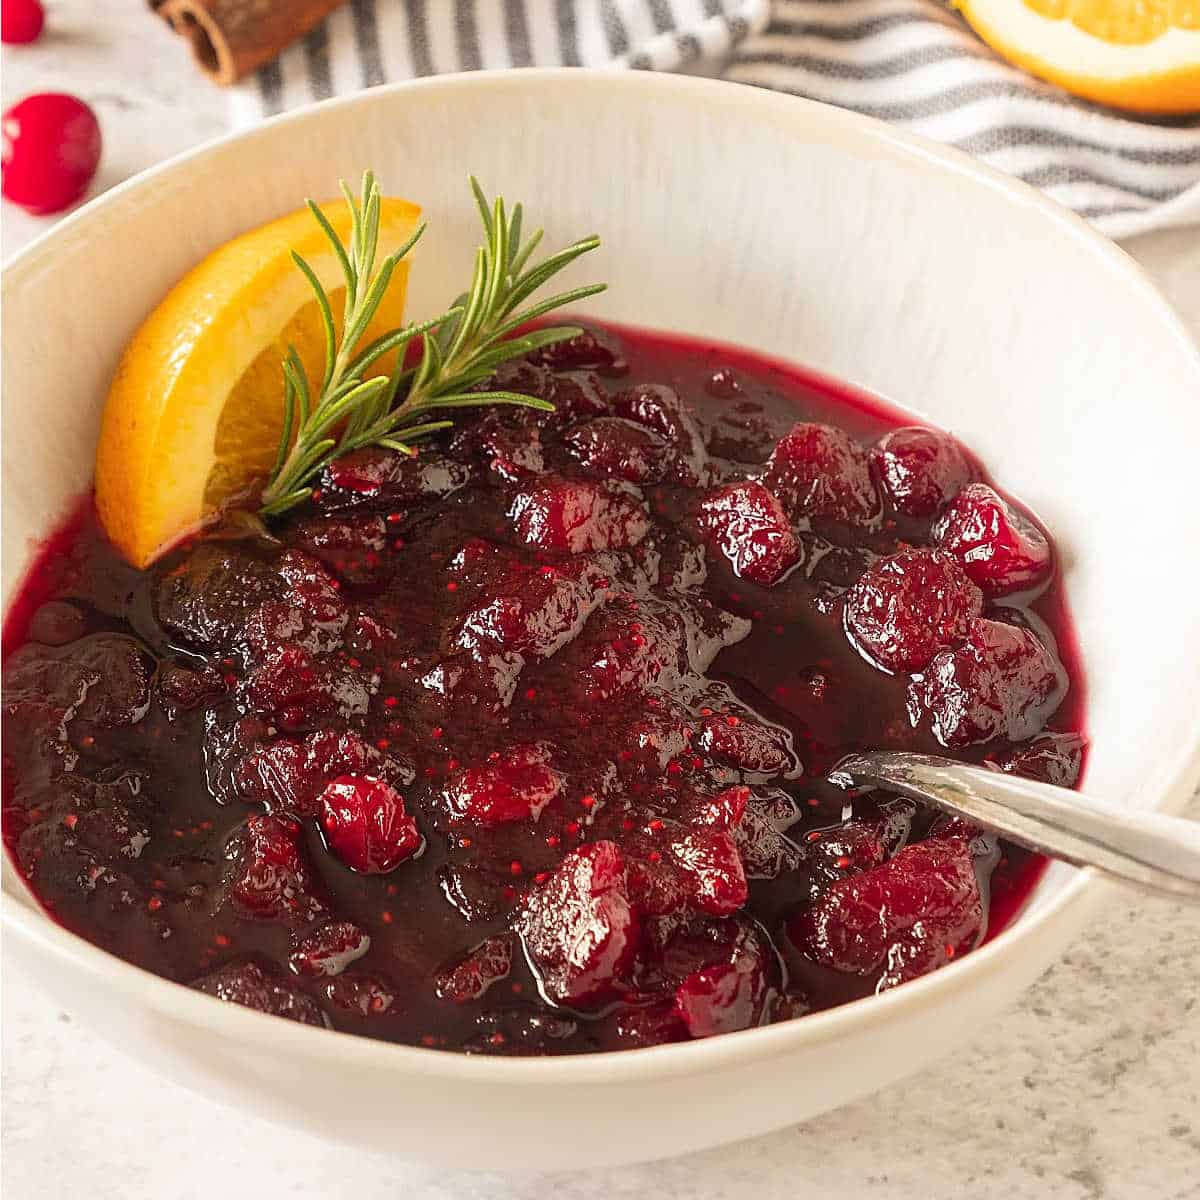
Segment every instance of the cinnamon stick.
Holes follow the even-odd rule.
[[[345,0],[148,0],[150,7],[190,42],[196,61],[210,78],[222,85],[231,84],[269,61],[319,23]]]

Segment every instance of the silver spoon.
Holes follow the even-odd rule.
[[[1117,806],[1068,789],[935,756],[912,753],[880,751],[851,755],[838,762],[828,779],[842,787],[855,784],[876,786],[922,801],[985,826],[1022,845],[1079,866],[1090,866],[1143,889],[1200,902],[1200,822]]]

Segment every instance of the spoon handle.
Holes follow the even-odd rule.
[[[1200,901],[1200,822],[1117,806],[1059,787],[934,756],[900,752],[876,752],[852,755],[839,762],[829,778],[835,782],[873,785],[923,801],[997,831],[1016,843],[1080,866],[1091,866],[1139,887],[1179,898]]]

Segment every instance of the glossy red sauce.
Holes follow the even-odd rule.
[[[849,386],[733,348],[620,328],[506,373],[504,385],[534,391],[559,405],[553,418],[513,411],[461,418],[457,430],[412,462],[373,452],[334,465],[311,502],[273,530],[278,540],[203,538],[144,573],[125,567],[98,530],[88,499],[41,548],[5,619],[4,839],[46,910],[80,935],[165,977],[283,1016],[395,1041],[489,1053],[555,1053],[654,1045],[803,1015],[935,969],[996,933],[1021,908],[1043,861],[892,796],[840,793],[822,775],[850,750],[911,747],[1073,783],[1084,756],[1082,672],[1061,585],[1037,528],[986,490],[984,466],[941,438],[943,497],[903,491],[871,448],[911,419]],[[970,551],[979,515],[999,511],[1001,552]],[[954,515],[969,493],[984,506]]]

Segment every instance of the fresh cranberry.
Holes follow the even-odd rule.
[[[793,776],[799,772],[799,763],[792,749],[789,734],[782,728],[769,726],[743,716],[715,714],[703,720],[697,746],[712,757],[731,764],[743,771],[766,776]]]
[[[974,946],[984,931],[985,912],[969,844],[963,839],[943,838],[914,843],[880,866],[833,883],[811,908],[807,908],[789,923],[786,933],[793,944],[811,960],[842,972],[868,976],[880,975],[883,987],[935,968]]]
[[[697,519],[701,530],[710,544],[725,556],[738,576],[765,586],[773,586],[800,561],[802,554],[800,545],[778,499],[761,484],[749,480],[718,488],[706,494],[700,505]]]
[[[639,920],[629,901],[625,875],[625,860],[619,847],[611,841],[598,841],[568,853],[551,877],[531,894],[519,926],[530,960],[538,971],[544,992],[552,1002],[570,1005],[593,1005],[614,995],[632,964],[640,938]]]
[[[563,437],[563,444],[585,469],[602,478],[622,479],[636,484],[655,483],[662,479],[666,468],[666,443],[659,434],[631,421],[615,417],[601,417],[576,426]]]
[[[942,432],[924,427],[912,426],[889,431],[871,451],[871,462],[883,493],[895,511],[916,518],[932,516],[972,480],[972,472],[965,454],[957,442]]]
[[[43,29],[45,18],[44,10],[39,0],[4,0],[0,12],[0,41],[6,44],[26,44],[37,40]]]
[[[35,215],[52,214],[68,207],[81,198],[95,174],[101,155],[100,126],[91,108],[75,97],[61,93],[43,93],[26,97],[3,113],[3,196]]]
[[[489,938],[477,946],[463,959],[437,976],[435,984],[439,997],[460,1004],[478,1000],[492,985],[508,976],[512,966],[513,948],[510,937],[498,936]]]
[[[510,510],[516,533],[526,544],[546,550],[563,551],[575,554],[636,546],[645,536],[651,526],[644,506],[627,494],[609,490],[592,482],[548,477],[540,484],[517,493]]]
[[[957,748],[1001,737],[1011,741],[1022,741],[1037,733],[1061,702],[1066,689],[1065,671],[1052,653],[1030,630],[981,617],[974,622],[963,646],[939,652],[930,663],[922,679],[914,681],[910,689],[914,712],[929,711],[935,736],[947,747]]]
[[[274,816],[251,816],[229,846],[235,869],[228,888],[235,908],[243,916],[301,924],[324,912],[324,905],[312,892],[313,883],[310,870],[299,845],[299,829],[295,822]]]
[[[1037,588],[1048,579],[1052,568],[1052,554],[1046,538],[1036,526],[985,484],[973,483],[964,488],[951,502],[934,527],[934,539],[937,545],[958,558],[966,572],[990,598]]]
[[[310,999],[279,983],[272,969],[255,961],[228,964],[194,981],[191,987],[225,1001],[236,1003],[255,1010],[310,1025],[326,1027],[329,1023],[321,1009]]]
[[[830,518],[857,525],[871,523],[879,513],[879,501],[871,475],[867,453],[842,430],[828,425],[802,422],[795,425],[777,444],[762,475],[762,481],[782,502],[789,515]]]
[[[338,975],[370,950],[371,938],[353,923],[343,921],[326,923],[299,939],[288,960],[291,969],[300,975],[311,977],[330,977]]]
[[[322,793],[322,824],[331,849],[349,867],[365,874],[383,874],[391,871],[422,849],[423,839],[413,818],[407,814],[403,797],[388,784],[369,776],[342,775],[332,781]]]
[[[982,595],[952,556],[938,550],[907,550],[876,561],[850,590],[844,612],[846,629],[855,645],[875,664],[890,672],[915,672],[924,668],[937,651],[964,640],[973,619],[982,612]]]

